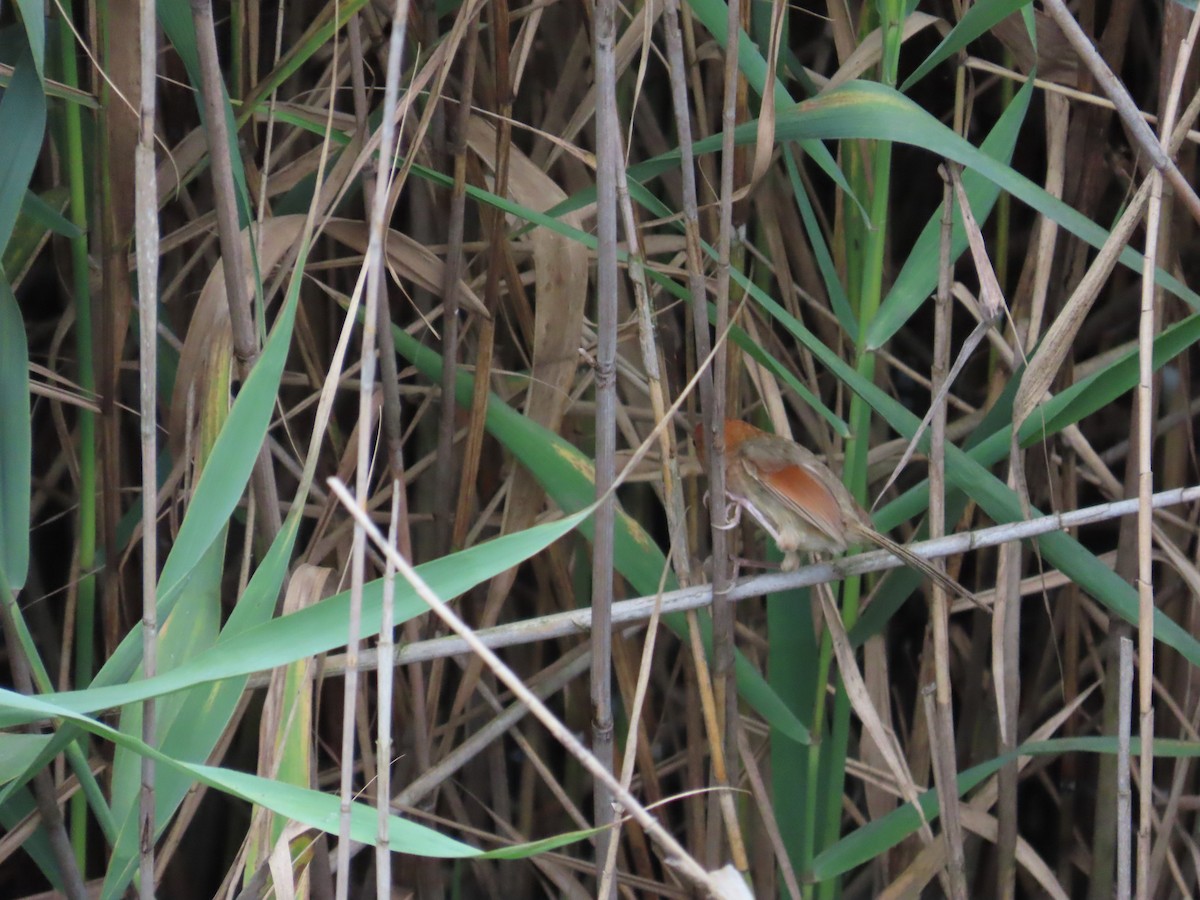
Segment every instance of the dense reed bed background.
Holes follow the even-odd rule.
[[[5,691],[0,692],[0,896],[209,897],[622,897],[1193,896],[1200,881],[1200,616],[1196,542],[1193,346],[1200,336],[1196,267],[1194,4],[1047,0],[783,2],[292,2],[19,2],[0,7],[0,573]],[[792,436],[825,457],[885,532],[902,541],[958,535],[928,549],[980,603],[961,601],[871,553],[774,574],[751,564],[779,556],[750,519],[726,529],[721,453],[704,473],[688,435],[728,415]],[[498,661],[454,634],[467,628],[497,647]]]

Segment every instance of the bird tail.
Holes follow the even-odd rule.
[[[952,579],[929,561],[917,555],[907,548],[895,542],[886,536],[873,530],[863,529],[861,533],[866,538],[905,562],[909,566],[918,570],[953,594],[967,600],[985,611],[991,611],[971,591]]]

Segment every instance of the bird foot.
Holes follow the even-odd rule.
[[[727,503],[725,511],[726,523],[723,525],[716,525],[717,529],[729,531],[735,528],[740,524],[741,508],[740,504],[736,503]]]

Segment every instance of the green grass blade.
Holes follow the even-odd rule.
[[[767,597],[767,620],[769,640],[767,652],[768,682],[779,698],[810,731],[814,730],[812,702],[816,692],[816,663],[819,645],[809,608],[810,591],[805,589],[772,594]],[[805,817],[799,813],[810,790],[816,789],[808,780],[808,756],[790,737],[773,728],[770,733],[770,765],[772,800],[784,844],[794,865],[803,859]]]
[[[230,635],[228,624],[213,648],[156,677],[118,685],[45,695],[48,702],[77,713],[93,713],[209,683],[282,666],[305,657],[327,652],[347,643],[350,594],[347,590],[301,611],[255,625],[241,620],[238,630]],[[418,571],[440,597],[455,597],[526,559],[574,529],[591,510],[500,538],[418,566]],[[379,632],[383,583],[381,578],[366,585],[363,592],[362,634],[365,640]],[[427,608],[410,588],[396,585],[396,624],[424,612]],[[0,728],[28,721],[0,712]]]
[[[1108,235],[1107,231],[1008,166],[982,152],[903,95],[882,85],[866,82],[854,82],[780,115],[777,124],[777,137],[781,140],[820,136],[827,139],[874,139],[905,143],[958,162],[972,169],[1094,247],[1101,247]],[[1156,271],[1156,282],[1195,308],[1200,307],[1200,296],[1160,269]],[[1141,272],[1141,254],[1128,246],[1120,256],[1121,263],[1136,272]],[[746,142],[753,140],[755,122],[739,127],[739,140]],[[697,151],[712,152],[720,145],[710,139],[697,145]]]
[[[0,564],[12,589],[22,587],[27,576],[29,560],[30,500],[31,484],[31,447],[28,360],[24,323],[19,309],[2,271],[0,271],[0,422],[6,423],[0,433]]]
[[[738,68],[752,89],[761,97],[765,91],[768,77],[776,77],[768,71],[766,61],[758,48],[744,30],[738,30]],[[688,6],[721,47],[726,47],[728,43],[728,6],[721,0],[689,0]],[[816,138],[797,139],[805,151],[814,161],[853,202],[857,203],[848,181],[829,150]],[[777,77],[774,92],[776,110],[782,110],[792,106],[795,102],[782,82]]]
[[[1020,434],[1021,445],[1026,446],[1040,438],[1043,433],[1052,434],[1091,415],[1137,386],[1138,351],[1132,350],[1119,359],[1060,393],[1053,403],[1046,403],[1041,409],[1045,416],[1044,427],[1041,416],[1035,412],[1023,425]],[[1160,331],[1153,341],[1152,362],[1155,371],[1200,341],[1200,314],[1194,314]]]
[[[83,236],[83,231],[62,215],[68,200],[68,190],[63,186],[57,186],[47,191],[42,197],[31,191],[27,193],[21,211],[21,217],[40,227],[43,232],[50,231],[67,238],[72,239]]]
[[[214,541],[183,587],[178,603],[161,626],[158,649],[159,669],[166,672],[212,647],[220,630],[222,569],[225,555],[224,533]],[[106,871],[102,897],[119,897],[137,872],[139,856],[139,803],[141,787],[141,755],[127,747],[117,746],[114,756],[110,806],[119,828]],[[221,719],[215,737],[211,736],[217,718],[212,712],[194,703],[198,692],[193,690],[168,696],[156,702],[156,747],[173,758],[195,762],[205,762],[228,718]],[[161,834],[194,782],[187,773],[173,767],[157,772],[155,780],[155,835]],[[120,732],[133,737],[142,735],[142,705],[133,703],[122,709],[119,725]]]
[[[906,804],[885,816],[858,828],[820,854],[815,861],[811,874],[814,880],[823,881],[839,876],[877,857],[917,831],[922,821],[913,806]],[[1114,754],[1118,752],[1117,738],[1092,736],[1073,738],[1061,738],[1028,743],[1007,754],[1000,756],[960,773],[957,783],[958,796],[963,796],[1010,761],[1023,757],[1038,756],[1055,756],[1066,753]],[[1157,758],[1200,758],[1200,742],[1155,739],[1152,751]],[[919,802],[926,819],[932,821],[938,814],[937,791],[931,790],[920,795]],[[1134,736],[1130,742],[1130,751],[1133,756],[1141,755],[1141,740]]]
[[[269,424],[290,345],[298,295],[299,278],[294,280],[271,335],[257,363],[240,390],[196,486],[193,498],[159,578],[159,615],[164,622],[177,601],[183,584],[226,525],[244,491]],[[93,681],[94,686],[108,685],[128,678],[141,658],[141,627],[139,623],[125,638]]]
[[[940,209],[935,209],[913,247],[874,319],[868,327],[867,341],[870,347],[881,347],[900,329],[935,289],[940,261],[939,247],[942,215]],[[1029,81],[1018,91],[980,147],[983,153],[1006,165],[1010,162],[1033,95],[1033,84]],[[1000,195],[1000,190],[996,183],[971,170],[963,172],[962,183],[977,221],[985,222]],[[967,238],[960,211],[955,203],[950,259],[953,264],[967,248]]]
[[[337,834],[339,798],[233,770],[180,761],[96,720],[56,705],[47,698],[33,698],[0,689],[0,708],[17,712],[31,719],[50,717],[66,719],[102,738],[140,755],[150,756],[164,766],[179,770],[195,780],[235,797],[269,808],[283,816],[332,834]],[[392,815],[389,825],[393,851],[440,858],[468,857],[478,855],[480,851],[417,824]],[[376,836],[377,812],[371,807],[355,803],[353,814],[352,838],[358,842],[373,845]]]
[[[300,40],[290,46],[273,70],[256,84],[254,92],[246,101],[238,118],[238,126],[244,124],[263,102],[317,52],[326,47],[332,35],[366,4],[366,0],[348,0],[325,6],[317,20],[310,24],[309,28]],[[336,8],[336,21],[329,12]]]
[[[0,99],[0,133],[3,137],[4,147],[0,155],[0,254],[6,248],[21,209],[42,144],[46,121],[46,104],[40,78],[32,55],[27,47],[16,64],[11,80]]]
[[[1042,403],[1037,414],[1029,417],[1022,426],[1019,439],[1023,448],[1056,434],[1069,425],[1076,424],[1131,390],[1137,383],[1137,351],[1133,350],[1094,374],[1068,387]],[[996,418],[990,410],[984,422],[975,432],[975,445],[969,451],[970,457],[985,468],[1007,457],[1011,438],[1011,416]],[[1200,314],[1194,314],[1163,330],[1153,341],[1152,362],[1156,371],[1200,340]],[[879,511],[876,523],[886,530],[917,514],[927,506],[927,483],[921,482]],[[1011,379],[1005,393],[1009,407],[1015,384]]]
[[[10,285],[15,288],[21,281],[38,252],[44,247],[51,232],[72,239],[82,237],[83,232],[61,214],[68,203],[68,189],[61,185],[49,189],[43,196],[27,191],[18,220],[15,224],[7,246],[0,257],[0,268],[7,275]]]
[[[962,18],[935,49],[900,86],[900,91],[906,91],[941,63],[963,49],[972,41],[983,35],[1004,18],[1030,4],[1031,0],[981,0],[969,8]]]
[[[5,733],[0,735],[0,783],[7,783],[19,777],[24,770],[35,760],[51,740],[51,736],[47,734]]]
[[[27,40],[27,45],[31,51],[31,59],[35,68],[38,81],[43,83],[45,75],[45,49],[46,37],[44,4],[39,0],[16,0],[16,5],[20,12]]]
[[[776,140],[847,139],[881,140],[907,144],[958,162],[983,176],[1093,247],[1100,248],[1110,233],[1010,167],[979,150],[899,92],[875,83],[856,81],[777,115]],[[679,165],[679,150],[674,150],[629,168],[629,178],[643,183]],[[1155,273],[1155,282],[1194,308],[1200,309],[1200,296],[1160,268]],[[734,134],[738,144],[750,144],[756,139],[756,121],[740,125]],[[1128,246],[1119,257],[1122,264],[1140,274],[1142,255]],[[720,149],[720,134],[696,143],[695,153],[712,153]],[[586,199],[586,191],[550,211],[555,213]]]
[[[798,211],[824,283],[831,307],[851,342],[856,344],[858,339],[858,323],[854,315],[845,287],[839,278],[836,265],[812,201],[804,188],[792,145],[784,145],[783,156]],[[844,429],[843,437],[848,436],[848,428]]]

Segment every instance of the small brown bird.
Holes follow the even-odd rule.
[[[741,420],[727,419],[724,427],[727,499],[735,508],[734,525],[743,508],[758,522],[785,554],[781,569],[788,572],[797,568],[801,552],[842,554],[849,548],[870,543],[883,548],[945,587],[949,591],[978,603],[972,593],[920,557],[872,528],[869,517],[840,480],[814,454],[789,439],[763,431]],[[701,460],[705,458],[703,424],[695,429],[694,438]]]

